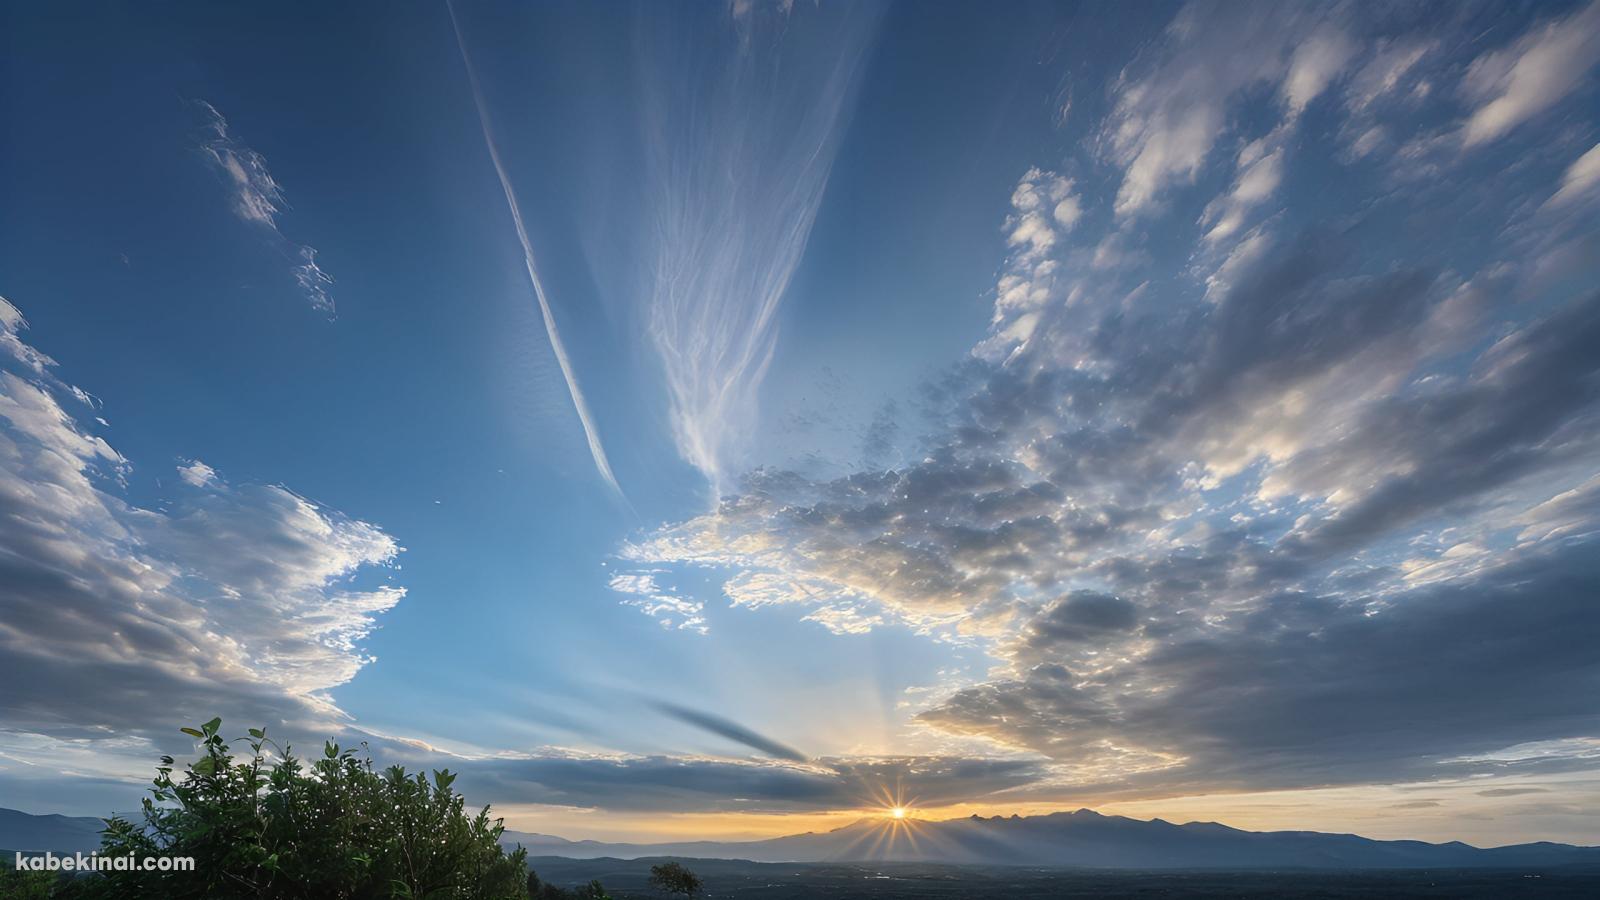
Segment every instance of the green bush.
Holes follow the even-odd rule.
[[[139,824],[118,817],[107,821],[102,854],[193,857],[195,868],[184,872],[113,872],[57,884],[52,892],[42,879],[29,879],[28,888],[48,890],[36,896],[89,896],[105,898],[274,898],[412,898],[434,900],[499,900],[562,896],[527,871],[523,849],[507,853],[498,843],[504,826],[485,808],[471,815],[451,786],[455,776],[445,770],[411,776],[398,766],[377,773],[369,757],[330,743],[309,767],[256,728],[237,741],[248,745],[249,753],[235,756],[219,733],[220,720],[214,719],[200,728],[183,730],[200,741],[202,755],[175,777],[173,758],[164,756]],[[596,882],[583,890],[605,896]]]

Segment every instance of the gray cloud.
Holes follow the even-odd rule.
[[[653,706],[670,717],[739,743],[774,758],[803,763],[808,758],[799,752],[736,723],[716,715],[666,702],[655,702]]]
[[[1138,622],[1138,608],[1128,600],[1115,596],[1087,591],[1075,591],[1048,607],[1031,621],[1024,630],[1026,642],[1035,647],[1047,646],[1061,642],[1102,641],[1118,632],[1130,632]]]
[[[1288,787],[1441,774],[1456,757],[1526,742],[1593,734],[1600,726],[1599,663],[1587,649],[1600,635],[1600,625],[1587,607],[1600,586],[1600,555],[1592,538],[1541,549],[1468,583],[1426,587],[1388,598],[1377,611],[1364,599],[1282,594],[1223,622],[1183,627],[1145,647],[1126,649],[1138,657],[1111,678],[1078,678],[1050,669],[965,690],[919,717],[931,725],[1036,750],[1092,773],[1104,746],[1136,747],[1169,760],[1158,777],[1175,783]]]
[[[1050,767],[1038,761],[924,757],[820,759],[804,765],[785,762],[758,762],[681,757],[532,756],[523,758],[453,758],[400,746],[380,747],[384,759],[395,759],[419,766],[447,766],[462,774],[461,787],[469,796],[499,803],[536,803],[625,811],[668,812],[802,812],[882,806],[886,796],[897,796],[930,806],[996,797],[1049,779]]]

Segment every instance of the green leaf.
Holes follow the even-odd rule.
[[[247,731],[252,738],[260,739],[264,737],[264,731],[260,729],[252,728]]]
[[[191,768],[195,773],[203,775],[209,775],[214,774],[216,767],[216,760],[212,757],[209,756],[201,758],[194,763]]]
[[[202,730],[208,737],[216,734],[220,728],[221,722],[220,717],[216,717],[211,720],[202,726]]]
[[[205,735],[199,730],[187,727],[180,728],[180,731],[185,734],[189,735],[196,738],[203,738]]]

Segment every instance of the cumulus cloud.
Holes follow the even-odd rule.
[[[278,220],[285,203],[282,189],[269,170],[264,157],[233,135],[226,119],[210,104],[204,101],[195,101],[195,107],[203,117],[200,153],[221,176],[228,188],[233,211],[242,220],[258,227],[267,234],[274,249],[286,258],[299,290],[313,308],[331,317],[335,312],[334,302],[328,292],[333,280],[316,262],[316,249],[292,242],[282,234]]]
[[[191,460],[178,466],[177,470],[181,480],[194,487],[203,487],[217,480],[218,476],[214,469],[200,460]]]
[[[180,466],[180,491],[164,509],[141,508],[122,499],[121,484],[132,466],[72,412],[76,397],[36,376],[25,344],[10,351],[13,371],[0,371],[0,585],[8,601],[0,629],[0,678],[9,686],[0,700],[0,745],[20,759],[76,739],[123,741],[119,752],[177,746],[175,728],[218,712],[300,729],[333,729],[345,718],[326,692],[350,679],[368,660],[359,647],[378,616],[401,599],[404,590],[387,584],[359,587],[351,577],[394,560],[401,548],[378,527],[338,514],[276,485],[230,485],[199,460]]]

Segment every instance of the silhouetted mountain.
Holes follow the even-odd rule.
[[[105,826],[101,819],[89,817],[70,817],[59,815],[33,815],[10,809],[0,808],[0,849],[12,851],[53,851],[57,853],[90,852],[100,846],[100,832]]]
[[[576,859],[670,857],[746,860],[756,862],[887,862],[1149,869],[1227,869],[1306,868],[1341,869],[1543,867],[1600,864],[1600,848],[1542,842],[1485,849],[1458,842],[1380,841],[1354,835],[1313,832],[1249,832],[1214,823],[1173,824],[1159,819],[1146,821],[1082,810],[1030,817],[979,817],[935,822],[864,819],[832,831],[745,842],[702,841],[647,844],[571,841],[548,835],[507,831],[501,842],[526,847],[531,855]],[[100,818],[29,814],[0,808],[0,849],[26,851],[87,852],[99,847]]]
[[[833,831],[748,842],[703,841],[653,844],[622,844],[567,840],[546,835],[506,832],[502,842],[527,847],[531,855],[589,859],[604,857],[629,858],[664,856],[778,862],[887,861],[966,864],[1160,869],[1357,868],[1451,868],[1600,865],[1600,848],[1538,843],[1483,849],[1458,842],[1435,844],[1418,841],[1379,841],[1354,835],[1311,832],[1249,832],[1214,823],[1176,824],[1103,815],[1086,810],[1031,817],[976,817],[936,822],[865,819]]]

